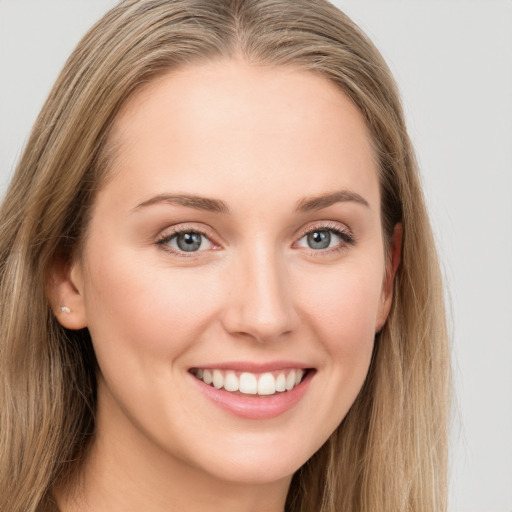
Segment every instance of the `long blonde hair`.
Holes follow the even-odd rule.
[[[416,166],[395,83],[379,52],[351,20],[325,0],[126,0],[111,10],[87,33],[68,60],[36,122],[0,211],[0,510],[14,512],[50,511],[52,487],[79,467],[94,434],[96,366],[88,331],[67,331],[58,324],[45,293],[49,269],[56,258],[72,259],[84,238],[91,204],[109,169],[112,150],[108,143],[109,129],[123,104],[137,88],[174,68],[211,59],[240,55],[249,63],[272,66],[293,66],[328,77],[356,104],[366,119],[378,159],[384,235],[388,241],[397,221],[403,224],[402,259],[395,278],[393,302],[388,320],[376,339],[374,354],[365,384],[347,416],[321,449],[294,475],[286,506],[288,512],[429,512],[446,510],[446,448],[450,361],[440,272]]]

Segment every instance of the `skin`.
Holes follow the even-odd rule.
[[[60,322],[69,329],[89,328],[99,364],[97,432],[79,487],[61,489],[56,493],[62,511],[195,511],[216,509],[226,511],[282,511],[292,474],[327,440],[346,414],[366,378],[376,332],[382,327],[389,311],[393,276],[399,259],[400,231],[398,227],[387,258],[381,230],[379,184],[368,132],[361,114],[345,95],[325,78],[290,68],[257,67],[238,60],[225,60],[176,70],[145,87],[127,102],[115,123],[112,139],[119,149],[111,177],[97,195],[82,255],[71,265],[56,265],[51,294],[56,305],[68,305],[70,313],[58,312]],[[303,397],[293,408],[274,418],[259,420],[238,417],[220,408],[200,391],[189,369],[231,361],[267,362],[296,360],[315,371]],[[157,243],[178,228],[206,233],[202,250],[179,256],[172,242]],[[230,213],[210,211],[154,199],[163,194],[185,194],[223,200]],[[335,228],[351,235],[356,242],[348,244],[331,233],[332,248],[310,249],[305,233]],[[296,211],[297,204],[336,191],[348,191],[365,201],[343,200],[318,209]]]

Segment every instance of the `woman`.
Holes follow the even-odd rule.
[[[324,1],[210,1],[128,0],[113,9],[86,35],[68,61],[38,119],[2,207],[1,511],[102,510],[428,511],[445,509],[448,352],[440,277],[432,237],[396,87],[381,56],[352,22]]]

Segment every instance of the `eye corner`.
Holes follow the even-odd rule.
[[[299,232],[298,238],[294,245],[296,247],[307,249],[313,254],[324,255],[340,251],[352,246],[356,245],[357,241],[352,231],[347,227],[334,222],[327,222],[318,224],[310,225]]]
[[[174,256],[181,257],[198,257],[204,253],[220,250],[223,247],[215,241],[213,236],[205,230],[197,227],[184,225],[175,227],[165,231],[156,239],[155,244],[158,248],[167,252]]]

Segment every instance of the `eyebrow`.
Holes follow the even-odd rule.
[[[226,203],[222,200],[193,195],[183,194],[159,194],[141,203],[132,210],[137,211],[143,208],[160,203],[182,206],[216,213],[229,214],[230,210]],[[352,191],[347,190],[343,190],[332,193],[304,198],[298,201],[296,206],[295,211],[303,213],[323,209],[341,202],[355,202],[364,206],[370,208],[369,203],[360,195]]]
[[[340,202],[354,202],[362,205],[370,209],[369,203],[362,196],[355,192],[348,190],[342,190],[337,192],[301,199],[297,204],[296,211],[301,212],[306,212],[323,209]]]
[[[229,214],[229,209],[227,205],[224,201],[193,195],[178,194],[174,195],[168,194],[159,194],[136,206],[133,211],[159,203],[164,203],[181,206],[218,213]]]

